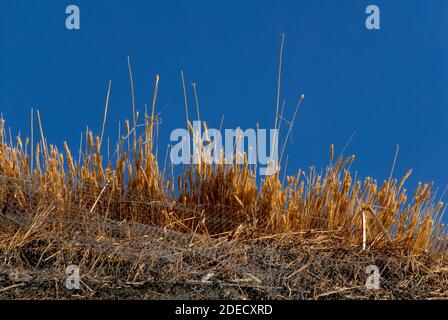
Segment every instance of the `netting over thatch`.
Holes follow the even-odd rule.
[[[133,108],[133,127],[126,121],[124,136],[120,136],[113,157],[104,165],[102,149],[103,135],[95,137],[88,129],[76,160],[65,142],[63,153],[57,147],[47,145],[39,115],[40,142],[9,138],[2,118],[0,125],[0,297],[73,297],[73,293],[64,288],[65,267],[76,264],[81,270],[82,284],[78,297],[187,298],[275,298],[286,299],[309,298],[447,298],[447,229],[441,222],[445,207],[431,190],[433,184],[419,184],[411,198],[404,186],[410,172],[400,180],[390,177],[381,184],[370,177],[360,181],[349,173],[354,157],[334,157],[334,147],[330,147],[330,163],[322,172],[313,168],[307,173],[300,171],[295,176],[280,178],[280,172],[261,178],[257,176],[257,169],[247,163],[247,154],[240,155],[245,163],[210,164],[202,143],[194,164],[184,166],[178,177],[174,173],[174,165],[160,168],[153,149],[157,116],[154,112],[158,85],[158,77],[152,112],[144,115],[144,124],[137,126],[138,114]],[[382,274],[381,290],[366,289],[366,267],[376,265]],[[194,140],[199,138],[187,118],[187,127]]]
[[[127,221],[115,221],[95,212],[77,213],[62,216],[48,209],[37,214],[8,211],[0,217],[0,245],[1,251],[0,298],[142,298],[155,299],[176,298],[199,299],[304,299],[327,298],[448,298],[448,265],[425,254],[406,256],[392,249],[362,251],[361,246],[349,246],[340,243],[341,232],[310,231],[304,234],[285,233],[255,238],[243,231],[237,235],[230,233],[222,237],[212,237],[196,233],[188,233]],[[75,264],[80,268],[81,290],[71,291],[65,288],[65,267]],[[380,290],[369,290],[366,286],[366,268],[370,265],[376,265],[381,273]]]

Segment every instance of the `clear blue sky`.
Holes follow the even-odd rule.
[[[87,125],[100,133],[108,79],[113,80],[107,131],[108,136],[117,137],[117,121],[131,116],[130,92],[126,58],[130,54],[133,63],[137,108],[142,112],[144,103],[151,103],[155,75],[160,73],[161,81],[157,107],[163,120],[159,140],[162,145],[168,144],[171,130],[185,125],[181,85],[179,71],[184,70],[188,83],[197,82],[202,115],[210,127],[219,127],[221,116],[225,113],[225,128],[253,128],[258,121],[262,127],[271,128],[275,118],[276,78],[281,32],[286,34],[282,94],[290,117],[299,93],[305,93],[306,99],[298,116],[291,142],[288,147],[290,173],[314,164],[320,169],[327,163],[329,146],[333,142],[339,152],[355,130],[357,133],[347,152],[358,156],[353,168],[361,176],[373,176],[381,181],[388,177],[397,143],[400,149],[396,173],[401,176],[410,168],[415,169],[409,187],[420,181],[433,181],[442,190],[448,182],[448,146],[447,131],[448,109],[448,72],[447,1],[405,0],[383,1],[378,0],[238,1],[136,1],[75,0],[65,1],[2,0],[0,6],[0,108],[14,132],[29,136],[29,111],[31,107],[40,109],[47,139],[58,146],[66,139],[73,149],[78,146],[80,133]],[[65,27],[65,7],[70,4],[79,5],[81,12],[81,31],[68,31]],[[368,31],[365,27],[365,8],[370,4],[378,5],[381,11],[381,30]],[[191,89],[189,94],[190,104],[194,101]]]

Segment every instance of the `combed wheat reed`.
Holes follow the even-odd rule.
[[[399,181],[391,176],[381,184],[371,178],[361,181],[352,177],[349,168],[355,157],[334,159],[334,146],[330,147],[330,163],[322,173],[313,168],[307,173],[300,171],[294,176],[287,177],[285,185],[281,181],[279,172],[261,179],[256,175],[256,168],[250,167],[244,153],[244,164],[212,165],[198,159],[197,163],[183,167],[181,175],[165,177],[166,168],[161,171],[153,149],[157,144],[154,127],[157,117],[155,110],[159,79],[157,75],[150,116],[145,113],[145,123],[139,137],[138,113],[133,114],[133,129],[128,121],[124,122],[126,136],[117,143],[114,163],[105,163],[101,149],[110,93],[109,85],[101,135],[96,137],[90,129],[86,130],[83,155],[76,162],[66,142],[62,153],[53,145],[47,146],[39,111],[37,113],[41,139],[34,147],[31,139],[31,154],[28,153],[28,138],[24,146],[19,136],[13,144],[12,137],[8,141],[3,118],[0,124],[0,182],[0,202],[19,213],[38,214],[45,211],[60,216],[93,212],[118,221],[127,220],[187,232],[254,238],[278,234],[295,234],[305,236],[310,232],[334,233],[342,243],[373,249],[391,248],[406,254],[412,252],[424,252],[440,257],[446,257],[448,240],[445,226],[440,221],[446,208],[441,202],[437,202],[431,190],[432,184],[419,184],[411,199],[404,187],[409,172]],[[185,99],[188,126],[194,139],[198,139],[188,119],[187,103]],[[200,143],[199,157],[204,160],[208,156]],[[128,143],[132,135],[135,142]],[[185,91],[183,74],[182,83]]]

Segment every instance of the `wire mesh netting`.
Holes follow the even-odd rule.
[[[78,297],[105,298],[109,297],[178,298],[207,299],[211,298],[294,299],[325,298],[383,298],[448,297],[447,267],[428,256],[414,259],[403,257],[392,252],[363,252],[361,246],[348,246],[341,243],[337,232],[311,230],[305,235],[283,233],[256,237],[245,236],[250,230],[250,224],[245,225],[246,221],[216,216],[207,218],[207,227],[212,230],[214,224],[230,231],[217,235],[194,232],[185,227],[188,232],[182,232],[182,225],[160,227],[127,219],[112,219],[106,211],[100,212],[103,203],[98,202],[96,210],[80,212],[75,206],[65,203],[59,208],[57,199],[49,199],[43,203],[37,191],[28,195],[27,203],[10,201],[4,205],[0,223],[2,267],[0,277],[5,287],[0,293],[4,298],[27,294],[33,297],[73,297],[73,292],[65,288],[66,268],[70,264],[79,267],[82,282]],[[162,208],[169,211],[175,204],[147,199],[132,200],[128,198],[126,202],[149,211]],[[381,288],[377,290],[367,290],[366,285],[368,265],[377,265],[381,272]],[[32,190],[31,181],[8,179],[1,179],[11,194],[19,182],[22,190]],[[184,207],[180,209],[195,211],[197,219],[205,219],[201,210]],[[106,201],[115,201],[110,194]]]

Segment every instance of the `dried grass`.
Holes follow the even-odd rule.
[[[115,272],[119,280],[130,276],[133,282],[159,270],[161,264],[167,269],[158,275],[158,280],[190,282],[207,273],[229,272],[220,279],[222,285],[236,283],[242,288],[241,282],[258,283],[261,297],[310,298],[361,294],[354,281],[365,260],[375,252],[378,259],[389,259],[400,268],[409,263],[420,264],[429,284],[437,275],[446,287],[447,233],[441,219],[446,207],[435,199],[431,184],[420,184],[410,197],[404,186],[410,172],[400,180],[391,177],[381,184],[371,178],[361,181],[352,177],[349,168],[355,157],[334,157],[334,146],[330,147],[330,163],[322,173],[313,168],[307,173],[300,171],[282,183],[279,173],[263,178],[257,177],[256,169],[247,165],[210,165],[201,160],[197,165],[184,166],[180,176],[167,175],[171,167],[160,169],[154,149],[157,145],[155,127],[158,120],[155,110],[159,79],[157,75],[151,115],[145,113],[143,126],[137,126],[138,114],[134,109],[132,126],[126,121],[125,134],[116,145],[113,163],[105,163],[101,148],[108,109],[110,89],[109,85],[101,136],[96,136],[87,128],[77,162],[66,142],[63,151],[45,141],[39,110],[37,114],[41,139],[36,145],[28,140],[23,144],[19,135],[13,143],[11,135],[6,133],[5,120],[0,122],[0,202],[3,214],[0,224],[0,249],[3,268],[31,268],[35,270],[54,270],[74,260],[83,267],[88,279],[110,279]],[[306,270],[281,256],[267,267],[267,259],[276,259],[276,252],[294,247],[296,258],[307,253],[309,260],[318,259],[319,263],[303,262],[322,270],[309,272],[309,284],[314,282],[314,290],[284,289],[298,286]],[[164,245],[152,232],[136,235],[133,225],[153,227],[163,230]],[[349,264],[355,264],[359,270],[346,276],[338,272],[342,260]],[[333,278],[328,275],[316,282],[324,274],[327,261],[332,261]],[[398,282],[398,286],[409,288],[417,279],[414,272],[408,283]],[[7,286],[0,294],[20,290],[21,286]],[[264,243],[257,246],[259,253],[250,255],[254,247],[242,243]],[[435,298],[444,294],[427,284]],[[189,121],[187,112],[187,125],[194,139],[198,139]],[[393,297],[399,293],[391,289],[382,296]],[[175,232],[177,239],[166,240],[168,232]],[[216,250],[206,255],[201,251],[211,246]],[[113,223],[119,224],[120,232],[109,229]],[[253,271],[238,272],[238,266],[245,266]],[[429,270],[427,260],[440,268]],[[334,283],[339,276],[341,281],[337,290]],[[199,257],[192,248],[200,248]],[[76,229],[70,221],[78,221]],[[229,269],[222,269],[224,260]],[[217,252],[228,256],[218,258]],[[429,288],[422,296],[428,297]],[[177,249],[183,243],[183,250]]]

